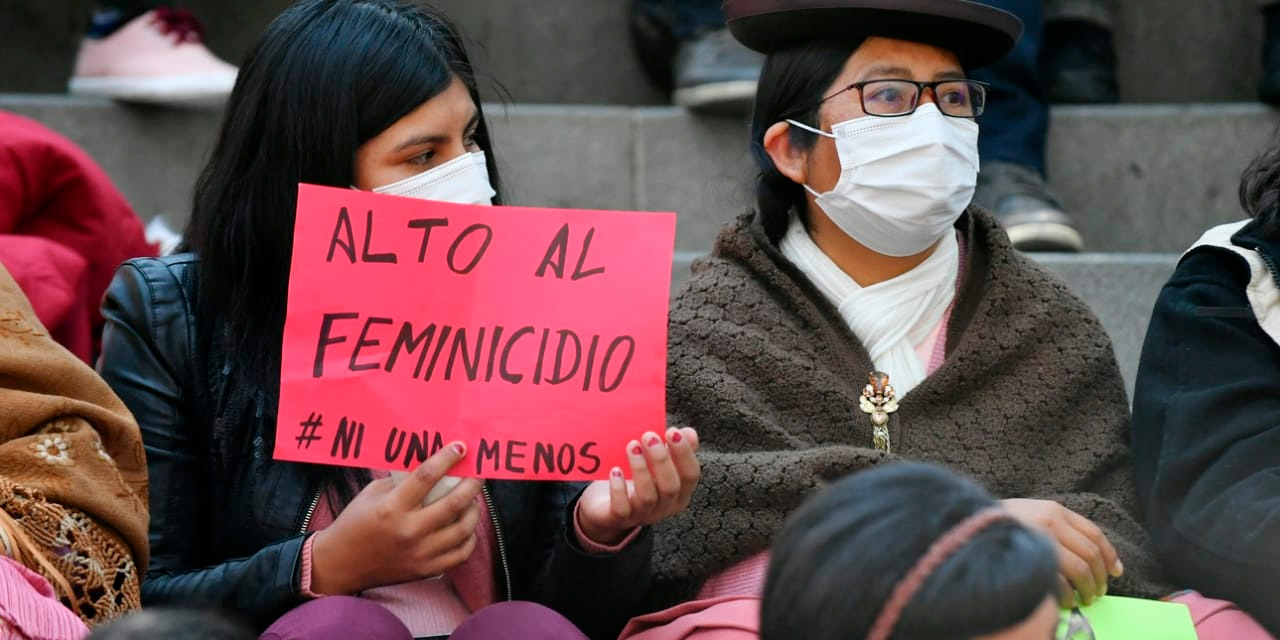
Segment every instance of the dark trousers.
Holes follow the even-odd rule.
[[[1045,149],[1049,119],[1048,105],[1038,70],[1037,61],[1042,40],[1043,10],[1040,0],[984,0],[985,4],[1008,11],[1018,16],[1025,25],[1024,34],[1014,50],[996,65],[973,72],[974,77],[992,84],[986,112],[981,121],[980,155],[983,160],[999,160],[1031,167],[1045,174]],[[672,17],[675,38],[683,38],[697,31],[724,27],[721,0],[637,0],[642,10],[659,12]]]
[[[127,15],[140,15],[159,6],[169,4],[158,0],[99,0],[97,4],[99,8],[109,10],[111,9],[118,10]]]
[[[684,39],[699,32],[724,28],[724,19],[721,7],[721,0],[635,0],[639,10],[647,14],[667,17],[672,27],[672,35],[678,39]]]
[[[1012,52],[994,65],[972,72],[973,77],[992,84],[985,113],[981,119],[980,156],[983,161],[997,160],[1033,167],[1043,175],[1045,171],[1045,150],[1049,119],[1049,110],[1037,64],[1042,39],[1043,11],[1040,0],[982,0],[985,4],[1011,12],[1021,19],[1025,28],[1022,38]]]

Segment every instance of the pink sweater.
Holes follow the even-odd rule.
[[[461,565],[438,577],[365,590],[359,596],[379,603],[398,617],[415,637],[449,635],[473,612],[497,601],[498,595],[493,572],[494,553],[497,548],[496,534],[483,496],[476,496],[480,514],[477,528],[477,544],[471,556]],[[574,528],[579,545],[589,553],[618,553],[636,538],[640,529],[635,529],[617,545],[607,546],[592,541],[581,530],[575,509]],[[310,525],[309,531],[320,531],[331,525],[336,518],[335,509],[331,506],[327,494],[322,494]],[[324,597],[311,592],[312,536],[303,546],[302,592],[312,597]],[[374,478],[388,477],[385,472],[374,472]]]
[[[74,613],[63,605],[48,582],[41,576],[10,558],[0,554],[0,640],[79,640],[89,634],[89,629]]]

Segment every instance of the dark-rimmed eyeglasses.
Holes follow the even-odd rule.
[[[825,97],[821,102],[826,102],[850,91],[857,91],[863,112],[868,115],[880,117],[897,117],[910,115],[915,112],[926,89],[930,89],[934,95],[934,100],[940,112],[951,117],[971,119],[982,115],[985,109],[986,95],[989,87],[988,83],[972,80],[946,80],[930,82],[919,82],[903,79],[881,79],[854,83]]]

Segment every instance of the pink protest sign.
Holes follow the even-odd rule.
[[[468,445],[467,457],[450,473],[488,478],[578,480],[605,478],[614,465],[627,469],[625,444],[647,432],[665,429],[665,380],[668,297],[675,228],[675,214],[470,206],[300,184],[283,350],[275,458],[285,460],[391,470],[412,469],[446,443],[459,439]]]

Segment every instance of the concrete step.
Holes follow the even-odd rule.
[[[640,74],[627,37],[627,0],[540,0],[536,2],[513,2],[509,0],[434,0],[463,30],[480,69],[507,87],[518,103],[658,105],[666,100]],[[1262,24],[1253,0],[1126,0],[1117,4],[1117,41],[1122,98],[1129,102],[1215,102],[1253,100],[1260,71]],[[72,65],[75,46],[87,20],[91,0],[36,2],[29,0],[0,0],[0,87],[0,91],[55,91],[64,86]],[[240,61],[268,22],[291,0],[183,0],[207,24],[210,47],[234,63]]]
[[[1061,277],[1089,305],[1111,337],[1128,393],[1132,397],[1138,365],[1152,310],[1162,287],[1173,273],[1180,254],[1082,254],[1078,255],[1042,254],[1036,257],[1040,263]]]
[[[1111,337],[1128,393],[1132,396],[1138,365],[1152,309],[1160,290],[1173,272],[1179,256],[1175,254],[1117,254],[1088,253],[1084,254],[1039,254],[1034,257],[1038,262],[1059,276],[1089,305]],[[677,252],[673,273],[673,296],[690,277],[689,267],[701,254],[694,252]]]
[[[754,170],[748,157],[746,123],[735,119],[695,117],[675,108],[525,106],[489,108],[509,203],[537,206],[675,211],[680,214],[678,248],[698,252],[709,248],[718,228],[751,205]],[[1055,109],[1050,147],[1051,180],[1069,209],[1075,212],[1089,250],[1109,252],[1181,252],[1207,227],[1243,216],[1235,195],[1241,170],[1268,142],[1280,118],[1267,108],[1252,104],[1067,107]],[[8,95],[0,95],[0,108],[34,117],[77,142],[101,163],[144,217],[163,212],[178,225],[185,223],[193,181],[210,148],[219,119],[217,112],[184,112],[120,106],[101,101],[53,96]]]
[[[1196,239],[1204,228],[1242,217],[1236,195],[1241,170],[1269,143],[1279,118],[1267,108],[1253,104],[1223,105],[1127,105],[1103,107],[1063,107],[1054,109],[1048,159],[1051,184],[1073,213],[1090,251],[1181,251]],[[720,222],[754,203],[751,184],[755,172],[748,159],[746,124],[723,119],[700,119],[672,109],[642,109],[634,111],[637,207],[649,210],[675,210],[683,215],[681,248],[707,246]]]
[[[475,65],[483,72],[479,81],[490,99],[501,97],[505,89],[516,102],[583,104],[664,104],[668,97],[646,81],[631,50],[627,22],[628,3],[621,0],[541,0],[535,3],[488,0],[436,0],[432,3],[447,13],[460,27]],[[61,0],[43,4],[28,0],[0,0],[0,58],[0,92],[55,92],[64,90],[73,66],[76,49],[87,24],[92,0]],[[206,26],[206,42],[215,53],[238,65],[268,24],[294,0],[183,0],[182,5],[191,9]]]
[[[434,0],[488,51],[477,58],[479,64],[512,89],[517,102],[616,104],[649,104],[656,96],[634,73],[624,20],[626,2],[622,0],[548,0],[515,4],[506,0]],[[1115,3],[1118,71],[1123,101],[1137,103],[1166,102],[1175,103],[1253,101],[1261,71],[1262,19],[1253,0],[1127,0]]]
[[[1036,258],[1060,275],[1090,304],[1112,336],[1130,388],[1152,303],[1180,253],[1209,225],[1239,217],[1233,186],[1241,167],[1265,139],[1274,117],[1258,106],[1130,107],[1061,110],[1056,114],[1055,167],[1068,201],[1090,203],[1100,214],[1085,230],[1097,249],[1124,253],[1044,254]],[[681,213],[673,281],[676,288],[687,279],[690,262],[710,249],[717,228],[748,207],[749,169],[745,160],[744,125],[722,120],[697,120],[678,110],[534,106],[492,111],[498,148],[512,203],[558,207],[671,210]],[[36,118],[82,145],[102,164],[144,217],[163,212],[176,226],[185,223],[191,186],[213,140],[219,113],[184,112],[123,107],[104,102],[53,96],[0,96],[0,108]]]

